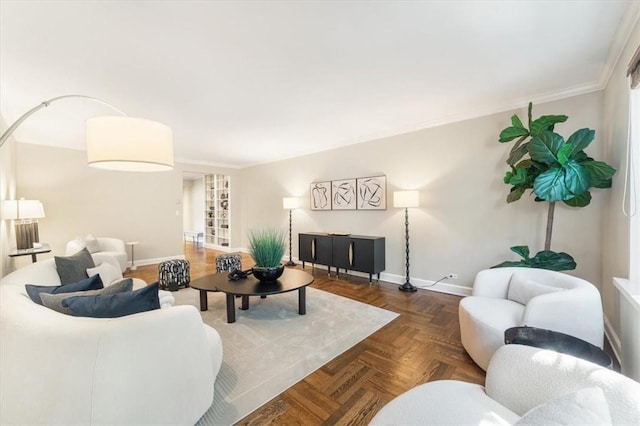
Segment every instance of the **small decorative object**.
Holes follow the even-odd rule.
[[[332,181],[332,191],[331,195],[332,199],[332,210],[356,210],[356,179],[343,179]]]
[[[406,259],[405,263],[406,269],[406,279],[404,284],[399,287],[399,291],[410,292],[414,292],[418,289],[410,282],[409,265],[409,232],[408,209],[410,207],[419,207],[419,191],[412,190],[414,191],[398,191],[394,192],[394,207],[399,208],[405,208],[405,231]]]
[[[315,182],[310,185],[310,206],[311,210],[331,210],[331,181],[326,181],[324,182]]]
[[[286,244],[286,235],[284,231],[271,228],[260,230],[254,230],[249,233],[249,246],[250,254],[256,264],[252,269],[254,276],[259,280],[263,282],[274,282],[281,276],[284,270],[284,266],[281,262],[285,252]]]
[[[386,210],[386,176],[377,176],[373,177],[357,178],[357,209],[362,210]]]

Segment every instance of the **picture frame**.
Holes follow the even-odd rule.
[[[357,178],[357,210],[386,210],[387,197],[386,196],[386,176],[383,175],[379,176]]]
[[[326,210],[331,210],[331,181],[323,181],[321,182],[314,182],[310,184],[310,206],[311,210],[319,211]]]
[[[344,179],[331,181],[331,201],[333,210],[355,210],[357,201],[356,196],[356,181],[355,177],[350,179]]]

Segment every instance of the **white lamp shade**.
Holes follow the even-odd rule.
[[[125,171],[158,171],[171,170],[174,164],[173,155],[173,141],[171,128],[160,123],[144,119],[118,116],[102,116],[88,119],[86,123],[86,133],[87,155],[89,165],[96,168]]]
[[[294,197],[284,197],[283,200],[283,209],[295,209],[299,207],[299,199]]]
[[[44,209],[42,203],[37,200],[29,200],[22,199],[18,200],[4,200],[2,203],[2,219],[37,219],[45,217]]]
[[[394,196],[393,203],[395,208],[419,207],[419,191],[415,190],[411,190],[409,191],[395,191]]]

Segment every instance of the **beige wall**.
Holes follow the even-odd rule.
[[[605,110],[604,122],[606,134],[605,145],[606,161],[618,169],[620,173],[616,176],[612,190],[607,193],[602,225],[603,233],[603,273],[602,277],[603,285],[602,293],[603,297],[605,316],[617,337],[621,336],[621,327],[623,323],[630,324],[633,320],[629,317],[625,318],[620,313],[620,301],[618,291],[613,284],[613,277],[619,277],[628,278],[630,265],[630,220],[622,214],[622,208],[626,147],[628,134],[629,106],[629,81],[626,75],[628,63],[634,52],[640,44],[640,23],[636,23],[635,27],[606,87],[604,100]],[[614,347],[619,351],[625,342],[613,341]],[[640,367],[636,367],[636,371],[640,371]]]
[[[197,179],[183,179],[183,190],[184,194],[183,199],[183,210],[184,214],[183,223],[183,227],[184,231],[191,231],[204,232],[205,228],[205,202],[204,183],[202,178]]]
[[[516,259],[507,249],[513,245],[526,244],[536,251],[543,247],[547,204],[534,202],[529,195],[517,203],[507,204],[505,200],[509,188],[501,182],[506,169],[505,161],[511,145],[497,143],[497,138],[501,129],[509,125],[512,111],[378,140],[243,170],[243,245],[246,246],[246,231],[251,227],[270,225],[287,226],[287,214],[282,209],[282,196],[301,196],[304,207],[294,212],[294,253],[297,254],[297,233],[308,231],[337,231],[386,237],[387,261],[385,279],[398,280],[404,276],[404,224],[403,211],[392,207],[392,191],[406,189],[420,189],[421,207],[410,211],[411,276],[418,280],[434,281],[450,273],[459,273],[459,279],[450,283],[469,287],[478,271],[507,259]],[[604,191],[594,190],[592,205],[584,209],[573,209],[560,204],[556,210],[552,250],[567,251],[575,257],[579,267],[573,273],[601,285],[601,228]],[[315,181],[380,175],[387,175],[387,211],[309,211],[309,184]],[[594,158],[603,158],[602,121],[602,91],[535,106],[533,115],[566,114],[570,117],[567,123],[557,126],[555,130],[567,137],[578,128],[589,127],[597,130],[597,139],[587,150]],[[526,108],[514,112],[526,118]]]
[[[67,241],[79,235],[90,233],[100,236],[110,236],[141,243],[135,248],[136,264],[154,263],[161,259],[177,257],[183,255],[183,170],[200,171],[206,173],[229,172],[209,167],[178,165],[171,172],[149,173],[133,173],[99,170],[87,166],[85,152],[30,144],[17,143],[17,168],[18,196],[43,201],[47,218],[40,220],[40,241],[49,242],[53,250],[51,255],[63,255]]]

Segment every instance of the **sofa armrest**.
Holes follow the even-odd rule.
[[[513,273],[513,268],[498,268],[494,269],[489,269],[481,271],[476,275],[473,285],[472,294],[474,296],[506,299],[508,292],[510,280]]]
[[[119,252],[126,253],[125,242],[121,239],[109,237],[98,237],[97,239],[100,247],[100,251]]]
[[[602,309],[599,294],[595,288],[577,288],[558,292],[549,293],[532,298],[525,307],[523,315],[523,325],[557,331],[577,337],[601,348],[603,347],[604,330]]]
[[[640,393],[640,384],[616,372],[573,356],[527,346],[511,344],[501,347],[494,355],[487,370],[485,387],[487,395],[521,416],[532,408],[565,394],[589,387],[598,387],[602,389],[607,401],[613,424],[640,424],[640,407],[637,397]]]

